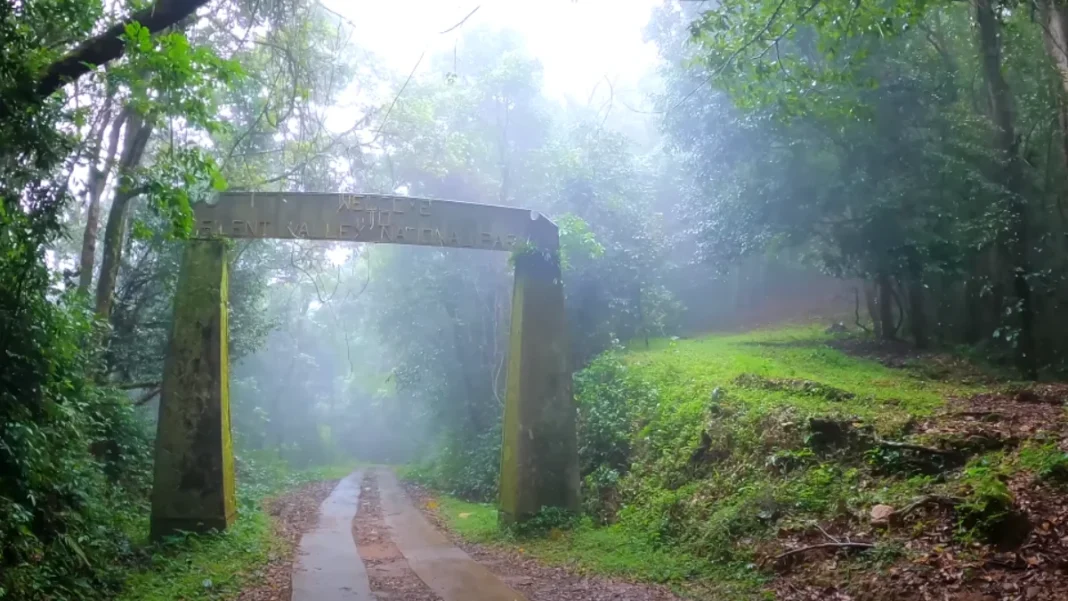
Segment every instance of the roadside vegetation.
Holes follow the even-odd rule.
[[[218,535],[190,535],[176,538],[152,549],[142,548],[144,552],[152,551],[127,579],[123,592],[117,599],[131,601],[138,600],[161,601],[177,599],[216,598],[234,598],[244,588],[255,583],[262,574],[258,573],[274,555],[285,553],[287,549],[272,529],[268,515],[260,508],[243,514],[231,529]]]
[[[930,577],[924,572],[992,561],[1002,549],[1017,549],[1026,538],[1033,544],[1024,561],[1051,562],[1062,545],[1054,534],[1066,512],[1056,497],[1068,474],[1068,456],[1058,445],[1065,424],[1060,385],[1026,386],[992,378],[969,362],[949,354],[917,353],[854,336],[828,333],[817,327],[788,327],[734,335],[715,335],[691,339],[660,339],[606,352],[574,377],[579,406],[584,508],[581,516],[543,515],[523,532],[500,532],[493,507],[442,497],[439,509],[452,529],[471,541],[511,545],[549,562],[571,564],[580,569],[676,585],[703,599],[758,598],[774,590],[783,598],[828,586],[852,593],[880,590],[879,579],[893,572],[901,583]],[[959,574],[947,585],[986,590]],[[850,566],[847,570],[826,569],[833,562]]]
[[[266,569],[273,562],[289,563],[294,549],[294,541],[286,538],[270,507],[275,499],[314,483],[336,481],[352,471],[355,465],[342,464],[295,470],[279,459],[266,454],[239,462],[238,499],[238,520],[228,531],[214,534],[187,534],[168,538],[158,543],[149,542],[147,512],[140,515],[131,537],[131,557],[127,576],[117,599],[124,601],[171,601],[175,599],[233,599],[243,591],[264,584],[269,575]]]

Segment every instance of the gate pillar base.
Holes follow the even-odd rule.
[[[175,298],[174,320],[163,377],[155,455],[150,530],[154,539],[181,531],[225,530],[236,520],[234,465],[230,430],[227,322],[228,285],[225,242],[218,240],[190,240],[185,250]]]
[[[576,409],[571,393],[564,298],[558,260],[541,250],[516,255],[504,416],[499,499],[501,521],[506,524],[523,521],[548,506],[576,511],[579,507],[579,474],[576,426]],[[543,225],[542,234],[554,238],[541,248],[557,248],[556,227],[542,217],[534,226]]]

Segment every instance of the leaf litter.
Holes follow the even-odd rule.
[[[811,546],[808,552],[790,554],[789,561],[776,563],[777,576],[769,588],[780,601],[1051,601],[1068,599],[1068,491],[1039,477],[1034,470],[1017,467],[998,475],[1012,496],[1015,510],[1026,517],[1025,532],[1011,548],[1003,548],[963,535],[955,502],[924,502],[895,520],[892,506],[875,506],[862,515],[849,515],[815,527],[780,531],[779,541],[760,552],[767,558]],[[1061,453],[1068,452],[1068,423],[1065,418],[1068,383],[1055,383],[1003,389],[947,400],[946,410],[915,425],[915,438],[931,445],[962,447],[975,457],[989,452],[1016,453],[1026,446],[1045,445]],[[912,366],[914,357],[901,358],[885,347],[848,349],[898,367]],[[932,369],[976,382],[956,361],[940,359]],[[842,541],[874,543],[874,550],[861,553],[829,544]]]
[[[301,536],[316,524],[320,506],[337,484],[337,480],[307,483],[291,491],[265,501],[265,509],[271,517],[275,533],[282,543],[279,547],[283,550],[271,557],[267,565],[260,569],[254,586],[246,587],[237,597],[238,601],[289,601],[291,597],[292,564]],[[210,584],[205,584],[205,588],[210,588]]]

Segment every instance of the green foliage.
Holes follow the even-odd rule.
[[[165,237],[185,239],[193,232],[192,202],[205,200],[213,193],[225,190],[227,185],[213,157],[198,149],[188,148],[179,148],[160,156],[150,169],[141,169],[127,178],[122,185],[142,192],[149,198],[149,205],[166,225],[163,231]],[[142,224],[142,239],[151,237],[153,231]]]
[[[211,47],[191,45],[185,34],[179,31],[152,36],[146,28],[137,23],[129,23],[122,38],[126,45],[125,61],[109,72],[110,83],[129,87],[128,106],[153,126],[166,125],[168,129],[168,144],[150,167],[123,174],[122,187],[148,196],[150,206],[166,225],[164,232],[168,237],[188,238],[192,230],[192,202],[206,200],[210,194],[226,189],[227,183],[213,156],[188,142],[176,142],[174,120],[181,119],[183,128],[198,128],[209,134],[222,134],[226,123],[219,119],[217,101],[221,92],[236,83],[245,75],[237,62],[220,58]],[[150,237],[149,230],[143,222],[135,222],[134,234],[142,238]],[[180,135],[184,139],[189,137],[188,130]]]
[[[991,454],[974,459],[965,469],[958,483],[965,494],[964,501],[957,507],[958,523],[960,535],[966,540],[983,539],[990,540],[1012,515],[1014,508],[1014,498],[1005,481],[1000,468],[1003,458],[1000,454]]]
[[[581,495],[584,512],[592,518],[599,526],[614,522],[620,508],[618,486],[622,476],[620,472],[603,464],[597,466],[592,472],[585,474],[582,480]]]
[[[284,551],[284,546],[272,530],[269,516],[260,508],[249,514],[245,509],[236,524],[224,533],[206,536],[190,535],[173,538],[151,549],[150,561],[139,571],[133,573],[127,578],[123,592],[116,599],[134,601],[167,601],[183,598],[227,598],[237,595],[248,585],[257,581],[256,570],[266,565],[272,557]]]
[[[483,543],[519,545],[520,551],[542,560],[557,564],[578,565],[580,568],[632,579],[678,584],[689,582],[707,583],[725,587],[742,583],[736,590],[751,594],[760,577],[751,572],[731,582],[718,582],[724,574],[715,567],[687,553],[676,550],[660,548],[618,526],[596,528],[586,521],[565,520],[572,529],[548,528],[544,536],[527,538],[517,541],[511,531],[499,529],[497,511],[492,505],[474,504],[443,496],[438,498],[440,510],[449,527],[467,539]]]
[[[604,257],[605,249],[596,239],[588,224],[576,215],[566,214],[556,218],[560,239],[561,268],[565,273],[571,268],[571,257],[588,260]]]
[[[92,320],[75,299],[63,297],[58,305],[41,298],[32,306],[36,317],[27,330],[34,333],[30,354],[19,355],[17,346],[9,345],[0,406],[0,467],[5,475],[0,483],[0,544],[5,550],[0,568],[0,598],[25,599],[86,599],[109,596],[122,580],[118,566],[130,550],[125,532],[131,516],[144,507],[149,476],[150,447],[145,425],[140,423],[124,395],[94,386],[86,375],[94,364]],[[32,395],[30,404],[22,404],[15,392]]]
[[[658,169],[625,137],[578,110],[563,109],[543,92],[540,66],[515,32],[470,28],[463,31],[463,57],[458,64],[451,53],[430,58],[434,77],[413,79],[405,85],[400,102],[388,107],[389,123],[381,137],[383,159],[369,168],[369,184],[387,192],[401,189],[412,195],[476,200],[534,209],[558,223],[561,255],[547,259],[560,261],[569,329],[569,364],[577,368],[619,340],[673,332],[678,307],[661,280],[666,244],[660,217],[651,209],[652,185]],[[416,420],[429,431],[421,438],[441,443],[433,461],[419,468],[424,481],[467,498],[488,499],[495,497],[499,455],[498,428],[506,378],[507,323],[512,274],[501,258],[452,249],[414,254],[390,248],[375,251],[375,272],[407,273],[406,278],[380,278],[371,283],[359,309],[376,316],[365,335],[388,354],[377,375],[407,411],[403,419]],[[512,254],[512,259],[536,250],[523,243]]]
[[[580,514],[558,507],[543,507],[539,512],[512,526],[513,533],[520,538],[525,538],[549,536],[560,536],[562,531],[574,529],[580,522],[581,518]]]
[[[1036,474],[1039,479],[1061,487],[1068,485],[1068,454],[1063,451],[1053,442],[1028,445],[1021,449],[1019,455],[1019,462],[1020,466]]]
[[[574,392],[578,406],[578,421],[581,441],[579,449],[581,471],[584,476],[598,468],[625,471],[630,465],[631,439],[637,426],[635,418],[645,406],[655,401],[655,395],[640,381],[628,379],[628,368],[618,353],[608,352],[595,359],[587,368],[574,375]]]
[[[479,435],[473,440],[466,440],[459,434],[446,434],[434,453],[427,461],[412,467],[408,475],[411,479],[432,488],[463,499],[486,502],[497,498],[500,464],[500,425],[493,429]]]
[[[50,98],[39,98],[36,88],[41,75],[68,50],[107,27],[104,3],[43,0],[4,4],[0,9],[0,113],[0,356],[4,356],[0,387],[0,474],[0,598],[21,600],[112,599],[122,582],[121,566],[132,558],[129,536],[146,511],[151,455],[151,425],[143,422],[127,395],[103,385],[104,364],[111,358],[99,345],[104,335],[65,275],[51,266],[71,263],[65,247],[68,225],[76,224],[67,211],[76,183],[70,172],[83,169],[94,131],[103,134],[101,99],[132,95],[131,101],[156,120],[169,120],[173,146],[173,121],[213,130],[219,116],[212,101],[215,91],[233,82],[238,70],[206,49],[192,47],[180,32],[154,37],[137,24],[126,29],[128,57],[97,78],[85,78],[73,102],[63,91]],[[165,174],[174,197],[156,196],[162,216],[179,235],[189,229],[188,204],[181,195],[198,192],[199,179],[180,178],[177,169]],[[205,154],[186,153],[181,169],[211,165]],[[156,175],[146,171],[124,185],[141,185]]]
[[[0,100],[4,116],[0,120],[0,283],[0,357],[0,475],[0,598],[32,601],[109,598],[120,581],[117,565],[129,551],[124,529],[143,498],[148,450],[143,433],[122,395],[96,385],[89,376],[97,365],[93,317],[44,264],[45,248],[62,237],[61,213],[69,199],[67,190],[54,185],[58,168],[79,140],[62,124],[84,122],[85,114],[64,109],[60,100],[39,100],[34,91],[39,73],[63,51],[63,43],[90,33],[103,9],[100,2],[27,2],[0,6]]]
[[[131,94],[130,102],[137,112],[153,119],[181,117],[193,125],[204,128],[213,133],[223,126],[217,115],[215,102],[220,92],[245,75],[239,63],[221,58],[208,46],[192,46],[183,32],[175,31],[154,36],[139,23],[129,23],[122,37],[126,45],[125,62],[109,74],[117,82],[129,86]]]

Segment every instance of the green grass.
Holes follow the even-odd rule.
[[[287,543],[276,536],[270,518],[263,509],[264,500],[310,482],[339,479],[354,470],[355,464],[345,463],[294,471],[289,469],[280,461],[264,456],[257,459],[244,480],[238,482],[239,509],[238,520],[228,531],[222,533],[173,537],[165,542],[154,544],[147,540],[147,517],[139,525],[135,539],[146,559],[145,563],[129,575],[119,601],[167,601],[200,599],[211,600],[234,599],[245,588],[260,581],[263,575],[260,570],[273,558],[288,551]]]
[[[459,534],[464,538],[473,542],[485,543],[500,542],[507,540],[507,536],[498,528],[498,513],[496,507],[490,504],[473,503],[442,495],[436,497],[438,508],[451,529]]]
[[[444,495],[436,496],[439,511],[450,528],[467,540],[487,545],[510,546],[525,554],[553,565],[566,565],[581,572],[604,574],[629,580],[653,582],[688,588],[713,589],[722,594],[753,593],[765,579],[755,570],[732,568],[728,570],[678,550],[656,547],[642,537],[633,535],[618,525],[598,529],[586,520],[573,530],[551,532],[548,536],[519,538],[498,527],[498,511],[493,505],[468,502]]]
[[[171,601],[179,599],[227,599],[235,597],[247,585],[257,580],[256,570],[268,563],[272,555],[285,552],[285,544],[273,534],[269,517],[259,508],[253,511],[243,513],[231,529],[223,534],[182,537],[153,548],[150,564],[128,578],[124,592],[118,599],[134,601]]]
[[[789,406],[813,413],[829,412],[846,413],[877,422],[897,423],[899,415],[927,416],[943,405],[946,396],[979,391],[977,387],[923,379],[914,371],[888,368],[875,361],[849,356],[825,344],[832,338],[812,326],[757,331],[745,334],[674,340],[660,339],[652,341],[649,349],[634,348],[625,353],[625,363],[639,370],[646,379],[656,382],[661,397],[678,403],[707,398],[716,387],[724,388],[734,398],[756,407]],[[830,401],[814,396],[797,395],[786,392],[744,388],[734,385],[734,380],[744,373],[769,378],[798,379],[815,381],[854,393],[853,400]]]

